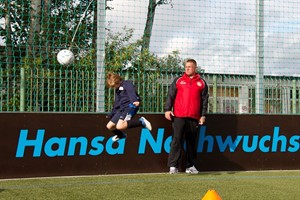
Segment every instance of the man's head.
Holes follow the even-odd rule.
[[[116,74],[109,72],[107,75],[107,86],[111,88],[118,88],[120,85],[123,79],[117,74]]]
[[[194,76],[196,74],[197,62],[193,59],[186,59],[184,63],[185,71],[186,74],[190,77]]]

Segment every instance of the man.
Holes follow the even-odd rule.
[[[170,152],[168,159],[168,165],[170,168],[169,174],[174,174],[178,173],[178,167],[184,140],[185,137],[186,147],[186,173],[198,173],[196,166],[195,168],[197,152],[196,146],[198,130],[198,125],[202,125],[205,123],[208,103],[208,88],[207,84],[196,71],[197,67],[197,62],[193,59],[187,59],[184,64],[185,68],[185,73],[180,77],[175,78],[169,89],[168,95],[165,106],[165,119],[172,121],[173,135]]]
[[[119,75],[112,73],[107,73],[107,86],[115,89],[115,99],[112,111],[108,116],[110,119],[106,126],[108,130],[112,131],[116,135],[112,139],[113,141],[117,141],[120,139],[126,138],[126,135],[122,131],[129,128],[140,127],[148,128],[151,132],[152,128],[151,123],[143,117],[139,119],[133,119],[139,108],[140,104],[140,98],[136,91],[134,86],[132,82],[128,80],[123,80]]]

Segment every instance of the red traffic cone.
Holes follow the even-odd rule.
[[[201,200],[223,200],[221,198],[215,190],[208,190],[207,192]]]

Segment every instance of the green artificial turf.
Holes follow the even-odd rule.
[[[82,177],[65,177],[24,179],[0,180],[0,199],[10,200],[23,199],[41,199],[45,200],[50,199],[83,199],[116,200],[192,200],[201,200],[207,191],[212,189],[216,191],[223,200],[300,200],[300,171],[270,171],[248,172],[209,172],[192,175],[181,173],[173,175],[167,174],[152,174],[118,175],[90,176]]]

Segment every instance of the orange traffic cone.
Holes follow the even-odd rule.
[[[221,198],[215,190],[208,190],[207,192],[202,199],[203,200],[223,200]]]

